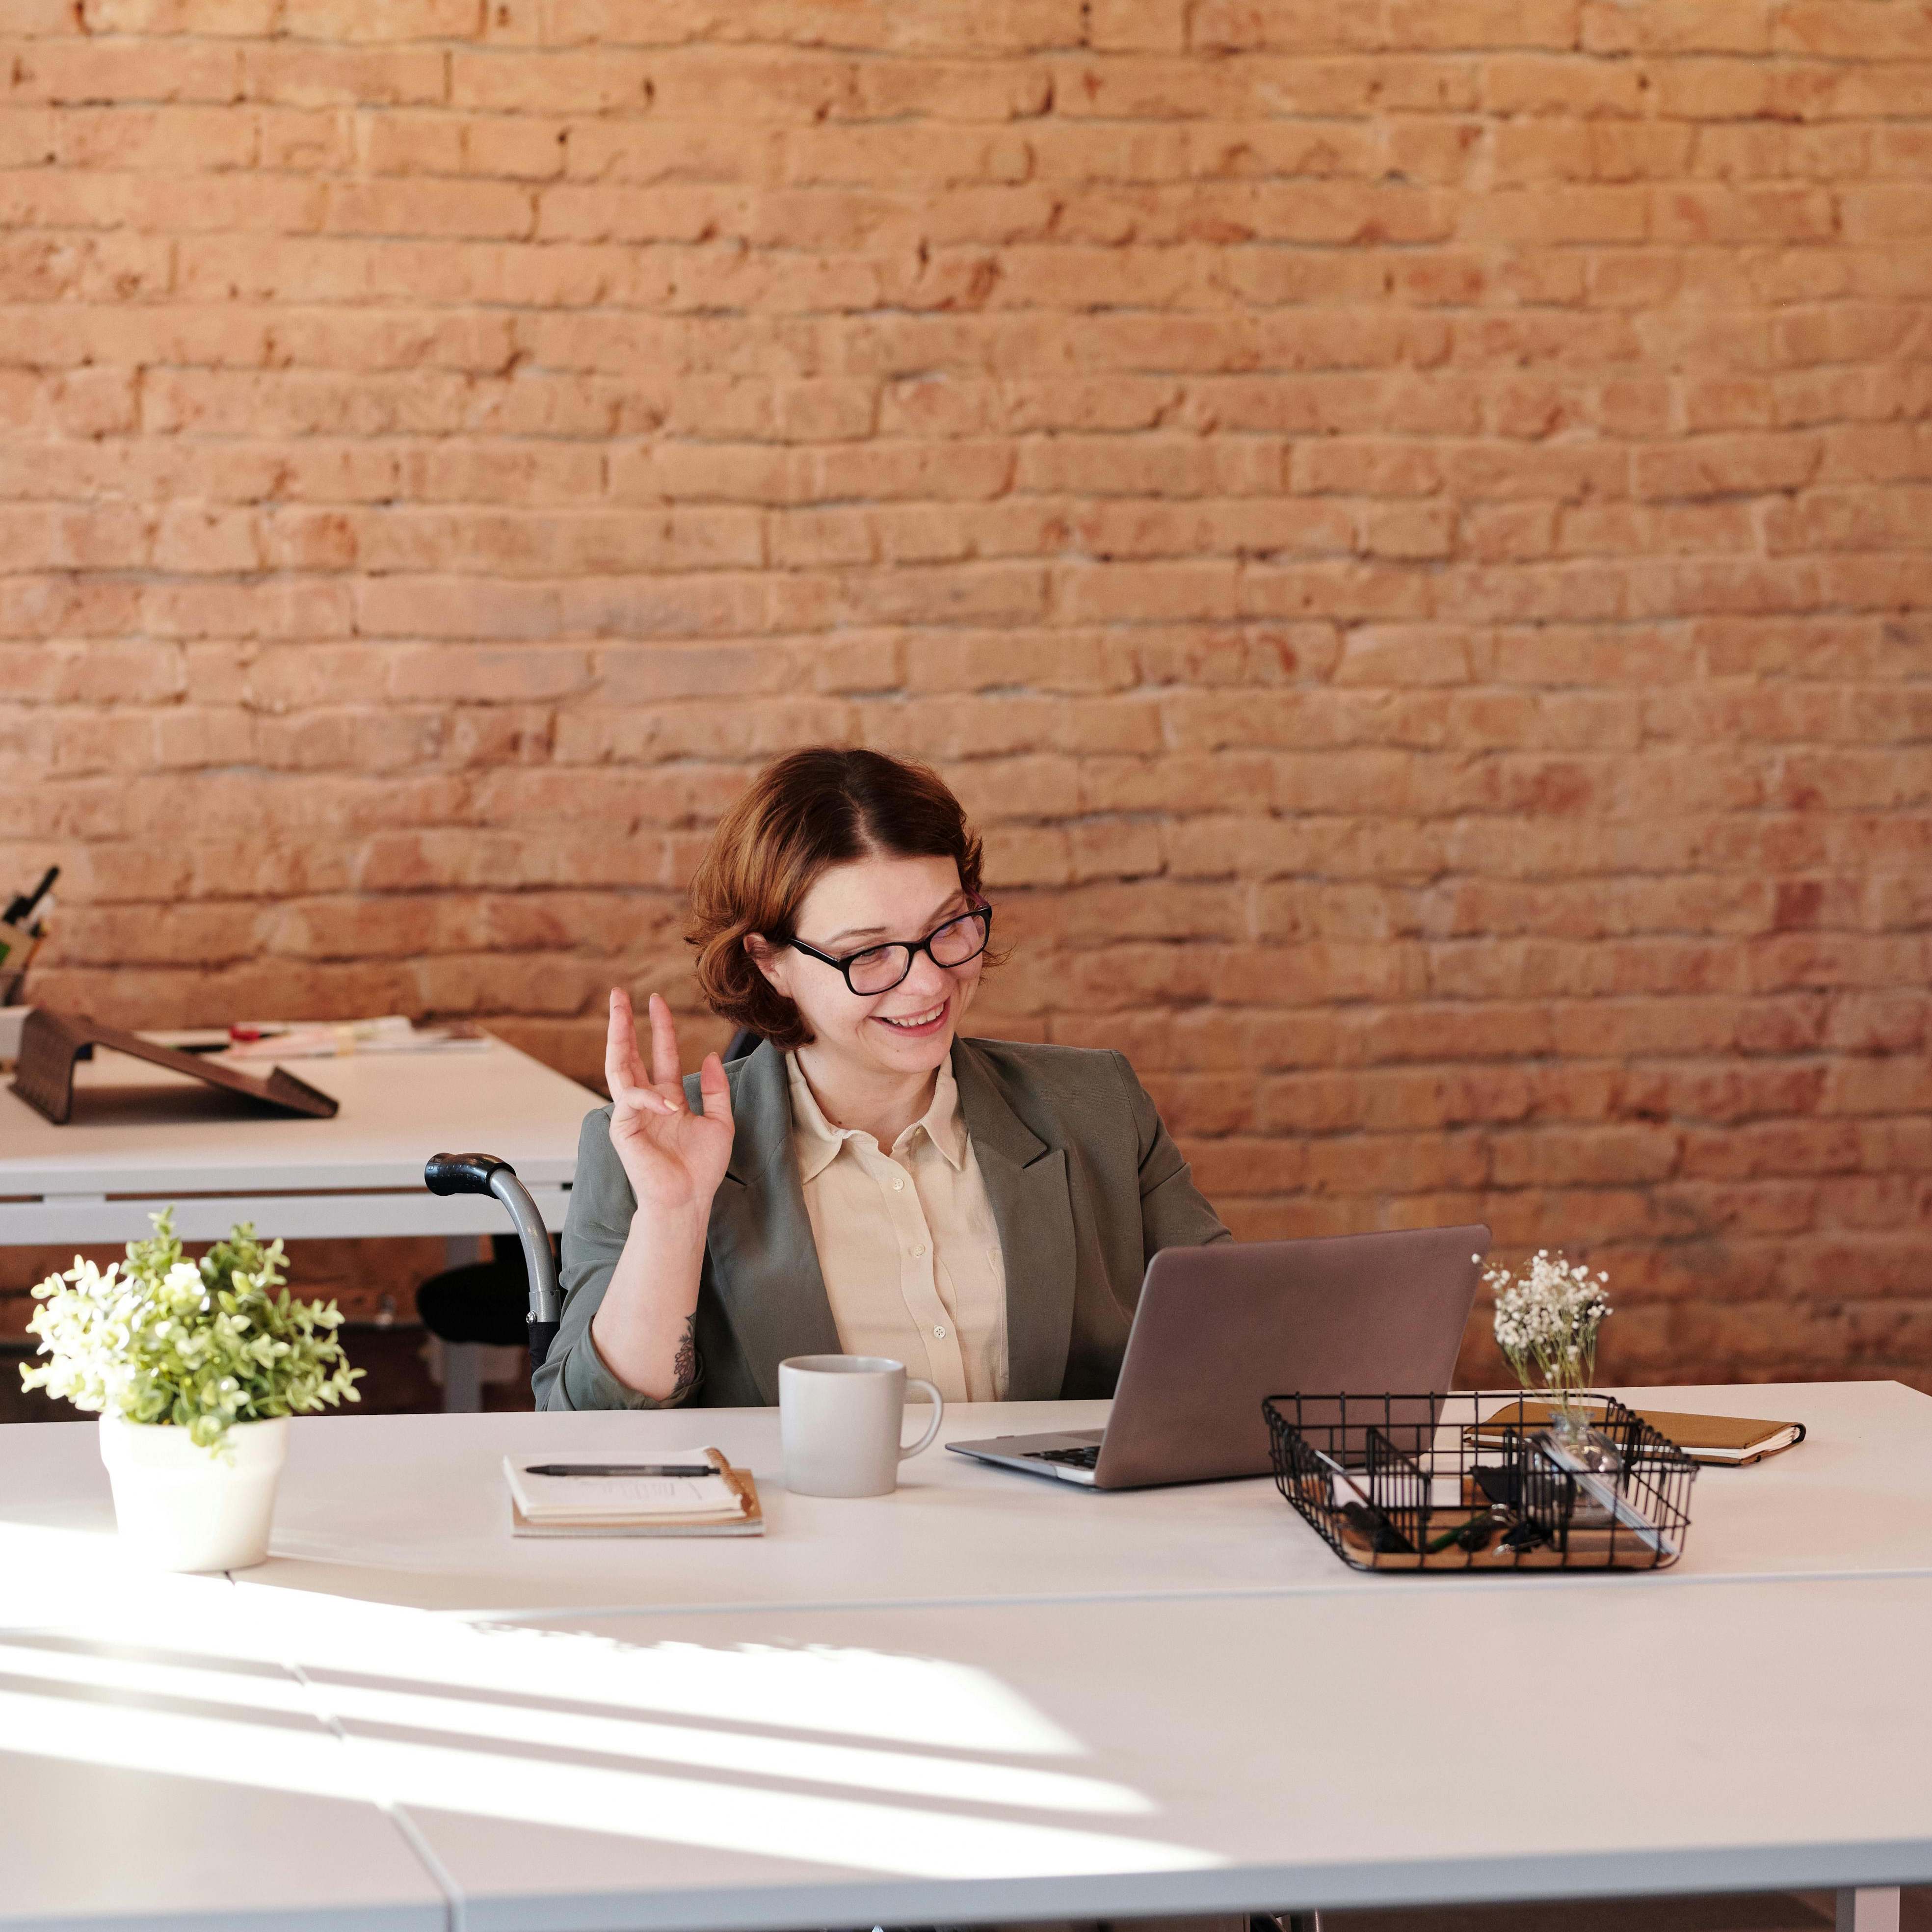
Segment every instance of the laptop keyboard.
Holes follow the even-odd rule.
[[[1094,1444],[1076,1447],[1024,1452],[1024,1460],[1039,1460],[1069,1466],[1088,1469],[1096,1468],[1100,1444]]]

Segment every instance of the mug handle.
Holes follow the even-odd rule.
[[[916,1443],[909,1447],[900,1446],[898,1459],[902,1462],[928,1449],[936,1437],[942,1424],[944,1412],[944,1399],[934,1383],[923,1378],[908,1377],[908,1390],[918,1389],[926,1391],[933,1407],[933,1417],[927,1430]]]

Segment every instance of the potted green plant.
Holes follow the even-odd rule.
[[[83,1259],[31,1291],[40,1304],[28,1322],[46,1361],[22,1365],[22,1382],[100,1414],[100,1450],[110,1475],[119,1534],[142,1560],[168,1570],[210,1570],[244,1568],[265,1559],[290,1415],[359,1398],[336,1331],[343,1319],[334,1304],[295,1300],[286,1288],[282,1243],[262,1245],[250,1223],[237,1224],[197,1262],[184,1256],[170,1210],[153,1217],[156,1231],[103,1271]]]

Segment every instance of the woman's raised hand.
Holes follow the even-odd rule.
[[[648,1003],[652,1060],[648,1076],[641,1057],[632,1002],[622,989],[612,989],[604,1071],[613,1103],[610,1137],[641,1210],[657,1218],[694,1216],[700,1229],[729,1161],[734,1133],[730,1093],[721,1059],[716,1052],[705,1057],[699,1075],[705,1112],[693,1112],[685,1094],[674,1023],[666,1002],[654,993]]]

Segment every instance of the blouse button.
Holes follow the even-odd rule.
[[[895,1178],[891,1184],[894,1191],[902,1191],[904,1185],[904,1178]]]
[[[935,1325],[933,1330],[934,1336],[944,1340],[946,1334],[946,1329],[942,1325]]]
[[[916,1257],[922,1257],[926,1252],[926,1246],[922,1244],[915,1244],[910,1251]]]

